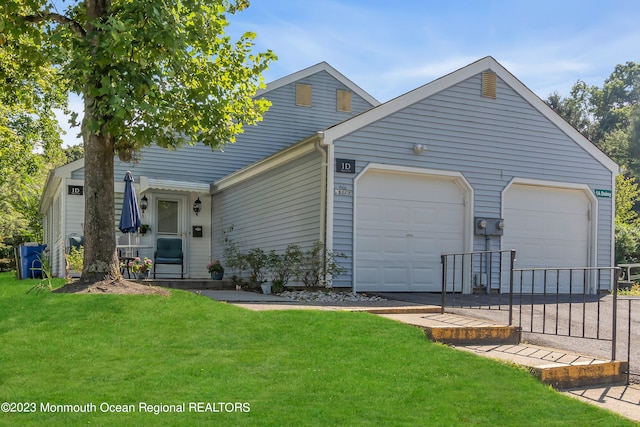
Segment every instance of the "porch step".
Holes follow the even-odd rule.
[[[628,362],[612,361],[556,349],[520,343],[520,330],[515,327],[496,324],[491,322],[448,313],[406,313],[379,314],[385,317],[420,327],[430,340],[445,343],[455,348],[491,358],[505,361],[525,367],[542,382],[557,388],[565,388],[607,384],[623,384],[627,382]]]
[[[491,358],[507,361],[528,368],[531,373],[542,382],[555,388],[566,388],[608,384],[624,384],[627,380],[628,362],[606,360],[561,350],[528,344],[519,344],[517,345],[460,345],[455,348]]]
[[[169,279],[157,278],[155,279],[148,279],[144,282],[156,286],[177,289],[189,290],[196,289],[211,289],[230,290],[235,288],[230,280],[193,279]]]
[[[404,313],[382,314],[382,316],[417,326],[423,329],[430,340],[452,345],[463,344],[518,344],[520,340],[520,331],[517,327],[495,324],[490,322],[447,313],[443,314],[437,313],[422,313],[416,314]]]

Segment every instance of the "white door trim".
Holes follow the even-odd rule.
[[[160,200],[174,201],[178,202],[179,212],[178,224],[181,229],[179,234],[183,242],[184,261],[183,269],[184,277],[189,277],[189,256],[190,234],[188,229],[189,225],[189,216],[188,195],[183,193],[150,192],[153,198],[150,202],[151,206],[153,206],[153,223],[156,229],[154,233],[153,250],[156,251],[156,242],[158,238],[163,236],[157,233],[157,207]]]
[[[464,196],[465,215],[463,229],[463,252],[471,251],[473,246],[473,230],[472,230],[474,210],[474,190],[462,173],[455,171],[450,171],[402,166],[374,163],[368,163],[356,176],[353,181],[353,197],[352,240],[353,251],[352,268],[352,286],[353,292],[357,292],[357,255],[357,241],[356,236],[358,227],[357,220],[358,181],[369,171],[399,172],[427,176],[431,176],[439,178],[450,178],[460,189]]]

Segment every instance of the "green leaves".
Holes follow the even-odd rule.
[[[234,13],[248,6],[248,1],[208,0],[76,0],[64,11],[50,7],[50,0],[4,0],[0,5],[0,105],[18,106],[20,114],[37,114],[57,104],[63,108],[68,92],[83,94],[85,106],[82,128],[86,157],[85,186],[93,188],[110,188],[113,178],[112,154],[119,154],[124,161],[131,160],[140,149],[153,144],[172,149],[199,141],[216,149],[233,141],[244,125],[258,122],[268,107],[267,101],[252,99],[262,82],[261,74],[275,57],[270,51],[257,55],[252,53],[254,34],[248,33],[235,43],[225,36],[226,13]],[[104,212],[114,212],[113,199],[86,199],[86,227],[88,265],[110,266],[113,256],[103,243],[113,237],[113,231],[93,224],[113,224]],[[5,124],[0,132],[16,136]]]
[[[141,0],[137,1],[115,0],[102,16],[90,22],[86,8],[92,6],[93,0],[73,4],[59,19],[47,18],[48,2],[44,0],[12,0],[0,7],[0,26],[9,36],[0,41],[0,45],[10,45],[12,53],[20,58],[19,67],[37,74],[44,67],[52,67],[70,83],[62,89],[82,93],[90,98],[91,112],[86,118],[84,131],[89,133],[108,132],[115,138],[116,151],[120,141],[135,141],[135,150],[157,142],[162,146],[175,147],[200,141],[215,148],[234,140],[235,134],[241,132],[243,125],[257,123],[268,107],[268,103],[251,98],[263,84],[261,74],[275,57],[271,51],[259,54],[251,53],[255,33],[249,32],[233,43],[224,33],[227,13],[234,13],[248,6],[247,0],[234,2],[194,0],[175,1]],[[82,38],[74,28],[82,28],[87,34]],[[28,22],[24,16],[39,17]]]

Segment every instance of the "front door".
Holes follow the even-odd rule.
[[[185,234],[186,227],[185,223],[186,216],[184,212],[184,206],[186,206],[186,199],[184,196],[170,195],[158,195],[156,202],[156,238],[179,238],[183,240],[183,248],[185,263],[185,277],[187,274],[186,268],[187,252],[187,246],[185,240]],[[167,265],[157,265],[158,273],[162,272],[162,277],[180,277],[180,268],[175,266]]]

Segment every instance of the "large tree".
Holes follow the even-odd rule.
[[[566,98],[562,98],[556,93],[550,95],[547,100],[547,104],[637,179],[640,179],[640,64],[632,62],[617,65],[611,74],[604,82],[602,86],[589,86],[584,82],[579,80],[572,88],[570,95]]]
[[[48,169],[62,164],[63,158],[61,147],[60,129],[54,118],[53,108],[65,108],[65,99],[56,82],[56,71],[51,68],[43,67],[35,73],[20,66],[19,59],[5,49],[0,49],[0,72],[11,85],[14,91],[0,90],[0,258],[13,258],[12,247],[25,241],[36,241],[42,238],[41,223],[38,213],[38,203],[42,186]],[[0,31],[0,42],[6,40]]]
[[[115,154],[125,161],[133,159],[142,148],[154,144],[171,149],[200,142],[215,148],[234,141],[235,135],[241,132],[243,124],[253,124],[260,120],[268,107],[268,102],[251,98],[263,84],[261,74],[275,57],[271,52],[252,54],[254,33],[247,32],[235,43],[226,34],[227,16],[248,7],[249,1],[209,0],[87,0],[74,2],[62,12],[49,0],[6,0],[0,4],[0,46],[14,59],[21,74],[31,76],[44,69],[54,69],[59,88],[82,95],[84,102],[84,116],[81,121],[85,158],[85,255],[82,279],[89,282],[101,280],[106,276],[119,277],[113,226],[115,213],[113,187]],[[0,73],[1,90],[9,93],[20,87],[18,81]]]
[[[640,258],[640,224],[638,220],[638,211],[640,207],[640,193],[636,182],[640,179],[640,64],[629,62],[616,66],[613,72],[604,82],[602,86],[588,86],[584,81],[578,81],[573,87],[569,97],[563,98],[556,93],[551,94],[545,102],[568,122],[600,148],[623,168],[623,173],[617,177],[616,186],[615,248],[616,254],[616,262],[638,262]]]

